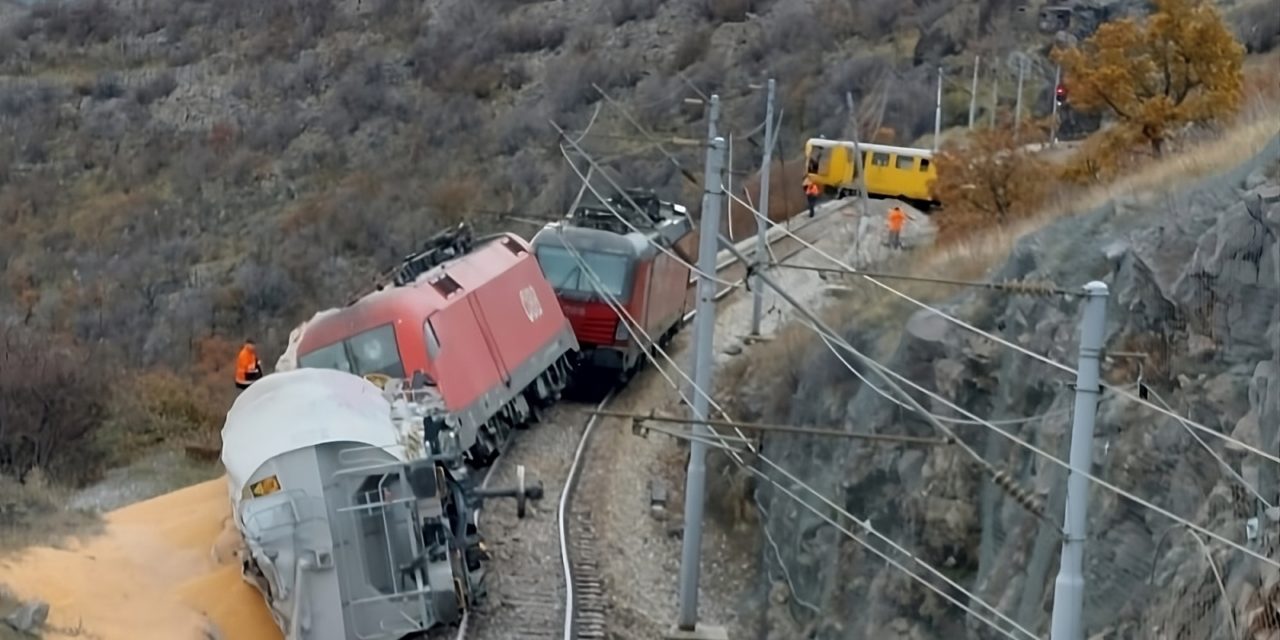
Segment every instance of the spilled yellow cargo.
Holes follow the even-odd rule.
[[[34,547],[0,561],[0,582],[24,598],[39,598],[51,604],[48,638],[96,637],[105,640],[173,640],[219,638],[226,640],[280,640],[281,634],[269,615],[258,591],[242,581],[233,551],[237,538],[230,526],[226,479],[222,477],[108,513],[103,534],[57,547]]]

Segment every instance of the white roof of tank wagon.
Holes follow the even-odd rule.
[[[222,460],[227,470],[232,499],[237,511],[246,486],[257,471],[272,458],[293,451],[325,443],[347,441],[384,449],[397,458],[406,459],[391,417],[390,405],[376,386],[360,377],[336,370],[303,368],[269,375],[254,383],[238,397],[228,414],[222,430]]]

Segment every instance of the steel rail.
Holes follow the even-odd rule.
[[[577,629],[575,584],[569,545],[569,517],[571,504],[578,479],[580,478],[586,451],[600,416],[593,413],[588,418],[574,455],[560,498],[558,509],[558,523],[561,560],[565,591],[565,610],[563,631],[565,640],[574,640]],[[601,411],[615,398],[615,391],[610,391],[596,406],[596,412]]]

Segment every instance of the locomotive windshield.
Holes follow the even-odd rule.
[[[345,340],[318,349],[299,358],[299,366],[305,368],[334,369],[362,376],[373,373],[386,375],[395,378],[404,378],[404,371],[392,325],[388,324],[355,335]]]
[[[564,248],[551,245],[537,247],[537,258],[540,266],[549,283],[559,292],[596,293],[598,287],[614,297],[624,297],[626,293],[629,260],[626,255],[584,250],[578,251],[589,270],[583,268],[577,257]]]

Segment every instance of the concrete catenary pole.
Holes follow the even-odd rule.
[[[718,137],[718,121],[720,114],[720,99],[718,94],[714,94],[709,98],[708,117],[708,135],[707,139],[709,144]],[[690,356],[689,367],[690,377],[696,379],[698,367],[698,362],[695,349]],[[716,173],[707,175],[705,179],[720,182],[722,175],[722,171],[718,169]],[[715,250],[713,245],[711,260],[712,270],[708,273],[715,273]],[[704,208],[702,212],[704,219],[707,214],[706,205],[704,197]],[[691,387],[686,387],[687,394],[695,393]],[[700,266],[703,262],[703,258],[700,253],[698,260]],[[717,221],[720,215],[717,209],[716,215]],[[710,183],[704,183],[704,190],[706,185]],[[723,169],[723,163],[719,167]]]
[[[975,123],[980,62],[980,56],[975,56],[975,60],[972,78],[971,89],[971,95],[968,118],[968,129],[973,130]]]
[[[717,136],[711,142],[707,156],[699,247],[699,268],[701,272],[698,283],[694,354],[698,365],[694,375],[694,385],[705,393],[695,392],[693,399],[693,416],[695,421],[705,421],[709,415],[709,399],[706,394],[712,389],[713,348],[716,284],[709,276],[715,273],[722,191],[719,179],[725,152],[725,140]],[[679,580],[679,613],[677,626],[680,631],[691,632],[697,629],[697,610],[706,468],[705,463],[710,431],[706,422],[695,422],[688,466],[685,500],[683,542]]]
[[[1020,124],[1022,112],[1023,91],[1023,87],[1026,64],[1026,57],[1019,57],[1019,61],[1017,89],[1014,118],[1014,132],[1016,140],[1020,132]]]
[[[1106,284],[1094,280],[1086,285],[1077,374],[1064,522],[1064,531],[1059,572],[1056,579],[1052,615],[1051,640],[1083,640],[1083,611],[1084,589],[1083,562],[1087,530],[1089,480],[1086,476],[1091,470],[1095,416],[1100,393],[1100,358],[1105,336],[1106,315],[1109,292]]]
[[[774,109],[776,84],[774,79],[769,79],[767,86],[765,134],[758,207],[760,215],[756,220],[757,238],[753,263],[755,272],[763,269],[768,259],[767,234],[768,226],[771,166],[774,137]],[[759,337],[763,312],[763,289],[757,276],[752,283],[753,298],[751,328],[750,335]]]
[[[997,123],[997,118],[999,91],[999,66],[992,64],[992,74],[993,78],[992,83],[991,104],[991,108],[989,116],[990,125],[993,129]]]
[[[944,72],[943,67],[939,66],[937,70],[937,84],[936,95],[935,118],[935,128],[933,140],[933,151],[938,150],[941,133],[942,117],[943,76]]]
[[[850,117],[850,138],[854,146],[854,162],[859,192],[859,201],[861,212],[858,223],[854,241],[855,266],[860,266],[861,251],[861,242],[865,230],[870,223],[870,216],[864,168],[864,155],[859,142],[858,125],[856,117],[852,92],[846,92],[846,104]]]

